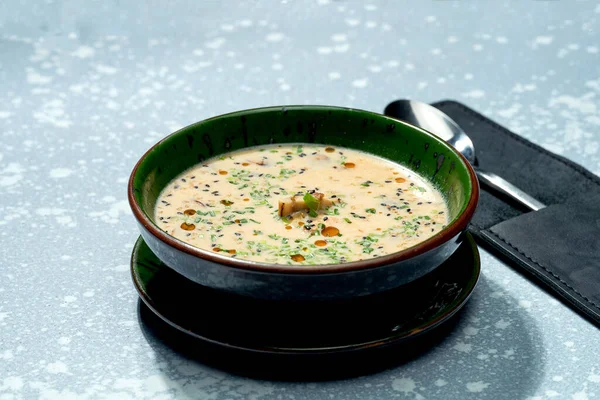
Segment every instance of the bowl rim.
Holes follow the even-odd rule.
[[[128,181],[128,202],[136,219],[148,233],[167,245],[197,258],[225,266],[250,272],[274,273],[300,275],[317,275],[358,271],[388,266],[417,256],[439,247],[464,231],[471,220],[478,203],[480,190],[478,180],[474,169],[464,156],[453,147],[435,134],[401,120],[371,111],[348,107],[321,105],[285,105],[281,106],[270,106],[239,110],[218,115],[195,122],[179,129],[160,140],[152,146],[142,155],[133,168]],[[292,265],[267,263],[228,257],[193,246],[170,235],[158,227],[141,208],[136,199],[133,182],[140,166],[151,152],[171,137],[182,133],[195,126],[217,119],[237,114],[280,110],[282,109],[313,109],[346,111],[353,111],[371,114],[375,117],[401,124],[418,131],[438,141],[456,155],[466,167],[471,185],[471,195],[463,212],[451,223],[435,235],[415,245],[404,250],[375,258],[335,264],[305,265]]]

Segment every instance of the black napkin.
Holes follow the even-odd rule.
[[[453,101],[442,101],[433,105],[453,118],[467,133],[475,145],[478,165],[483,169],[496,173],[544,203],[549,207],[536,212],[524,209],[517,204],[482,187],[479,205],[470,228],[479,241],[506,258],[511,264],[527,272],[535,281],[543,284],[585,316],[600,326],[600,178],[574,162],[546,150],[513,133],[464,105]]]

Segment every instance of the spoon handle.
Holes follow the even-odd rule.
[[[493,189],[519,202],[534,211],[536,211],[546,207],[545,205],[528,194],[496,174],[484,171],[476,168],[476,173],[480,182]]]

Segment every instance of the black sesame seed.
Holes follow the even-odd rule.
[[[323,221],[327,221],[328,219],[328,218],[326,215],[323,219]]]

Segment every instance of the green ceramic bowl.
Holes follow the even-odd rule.
[[[435,135],[414,126],[376,113],[347,108],[324,106],[279,106],[239,111],[208,119],[186,127],[172,134],[152,147],[139,161],[132,171],[128,188],[129,203],[138,222],[143,239],[161,261],[187,278],[201,285],[255,297],[271,299],[312,299],[345,298],[385,291],[408,283],[434,270],[453,254],[462,241],[464,232],[476,209],[479,193],[477,178],[470,164],[453,148]],[[268,264],[228,257],[192,246],[163,232],[154,221],[153,210],[161,190],[180,173],[192,166],[214,156],[247,147],[273,143],[318,143],[357,149],[391,160],[411,169],[430,181],[445,195],[449,208],[451,222],[438,234],[408,249],[385,256],[348,263],[311,266]]]

